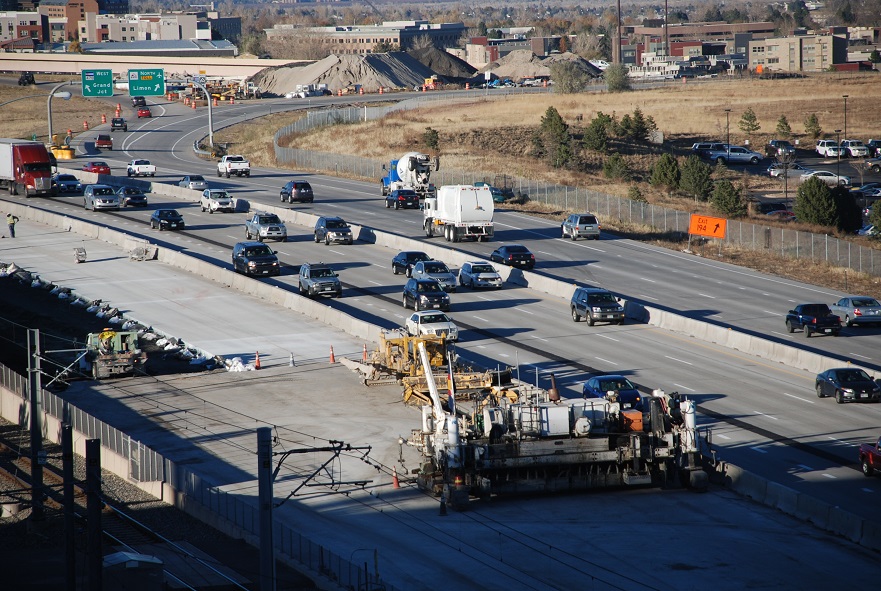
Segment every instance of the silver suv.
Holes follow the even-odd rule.
[[[333,271],[329,265],[322,263],[305,263],[300,268],[298,281],[299,285],[299,294],[313,297],[321,295],[327,295],[333,297],[341,297],[342,293],[342,286],[337,274]]]
[[[595,215],[587,213],[583,214],[570,214],[561,225],[562,237],[570,237],[573,241],[579,238],[592,239],[599,240],[601,227]]]
[[[501,289],[504,284],[501,277],[492,264],[486,261],[470,261],[463,264],[459,272],[459,285],[473,289],[481,287]]]

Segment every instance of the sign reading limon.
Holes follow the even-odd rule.
[[[698,214],[692,214],[690,219],[689,234],[713,238],[723,239],[726,237],[727,225],[727,220],[724,218],[711,217]]]
[[[129,96],[160,96],[166,93],[164,69],[134,69],[128,70],[129,92]]]
[[[99,70],[83,70],[81,74],[82,84],[82,92],[84,97],[113,97],[113,90],[112,69],[101,69]]]

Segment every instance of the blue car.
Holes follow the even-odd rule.
[[[616,393],[622,408],[631,408],[642,410],[642,396],[637,389],[636,386],[625,377],[620,375],[602,375],[592,377],[585,382],[583,388],[583,396],[586,398],[605,398],[608,392],[612,391]]]

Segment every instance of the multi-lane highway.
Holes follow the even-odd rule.
[[[452,315],[464,330],[459,347],[461,354],[493,368],[498,364],[519,365],[522,379],[533,381],[537,367],[542,385],[547,385],[547,373],[554,372],[570,396],[580,396],[580,383],[593,371],[623,373],[645,387],[680,391],[698,400],[701,424],[713,428],[713,442],[721,457],[774,480],[875,520],[881,520],[881,483],[863,478],[855,466],[856,444],[876,437],[881,405],[840,406],[813,393],[813,375],[783,366],[775,360],[757,358],[643,325],[589,327],[571,322],[565,300],[526,289],[513,287],[490,293],[461,290],[453,296]],[[572,242],[559,239],[559,225],[508,210],[497,212],[495,242],[448,245],[484,258],[500,242],[522,242],[539,258],[536,271],[581,284],[602,285],[635,300],[829,354],[881,368],[878,356],[881,334],[877,328],[846,329],[843,337],[806,339],[783,330],[783,316],[793,303],[804,301],[835,301],[839,293],[607,235],[600,242]],[[308,177],[315,191],[315,204],[293,206],[317,214],[339,215],[358,224],[423,240],[420,211],[388,211],[372,183],[270,169],[254,169],[248,179],[216,179],[213,162],[201,160],[191,152],[192,141],[204,134],[205,115],[174,105],[154,105],[155,119],[133,122],[124,138],[117,133],[117,151],[101,154],[119,172],[123,163],[133,157],[147,157],[160,168],[155,183],[170,182],[186,174],[201,173],[216,187],[226,187],[258,208],[261,203],[279,205],[278,189],[291,176]],[[324,260],[338,270],[345,287],[343,298],[326,303],[384,326],[401,326],[406,313],[400,303],[403,278],[392,274],[389,263],[394,253],[373,245],[326,246],[312,242],[311,228],[289,228],[290,241],[276,245],[286,269],[279,279],[264,279],[296,290],[296,267],[304,261]],[[65,196],[47,201],[31,199],[30,204],[117,227],[164,245],[186,250],[229,267],[231,245],[244,238],[244,214],[207,214],[198,210],[195,192],[193,202],[173,202],[152,194],[150,210],[160,205],[180,208],[189,228],[181,234],[151,232],[146,223],[150,211],[127,210],[119,213],[95,213],[83,210],[80,196]],[[217,109],[214,119],[220,123],[268,108],[266,102]]]

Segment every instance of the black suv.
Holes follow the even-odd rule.
[[[240,242],[235,245],[232,252],[232,262],[234,271],[250,276],[257,275],[280,275],[280,265],[276,253],[267,245],[261,242],[250,241],[248,242]]]
[[[416,279],[410,278],[406,283],[403,292],[402,304],[405,308],[413,306],[414,311],[433,309],[439,309],[443,311],[449,311],[450,307],[450,297],[436,280]]]
[[[598,321],[607,321],[611,323],[623,324],[625,317],[624,309],[617,298],[610,291],[600,288],[580,287],[575,290],[570,302],[570,308],[573,321],[579,322],[582,317],[586,318],[588,325],[592,326]]]
[[[305,263],[300,268],[298,281],[300,294],[312,297],[320,295],[328,295],[334,297],[341,297],[342,293],[342,285],[336,273],[331,269],[329,265],[322,263]]]
[[[32,72],[22,72],[18,80],[18,86],[32,85],[36,84],[34,76]]]
[[[298,180],[287,182],[282,188],[280,192],[280,198],[281,202],[287,202],[292,203],[296,202],[309,203],[313,203],[314,199],[313,190],[310,184],[305,181]]]
[[[395,275],[403,273],[410,277],[414,266],[417,262],[424,261],[428,261],[432,260],[430,256],[423,252],[419,251],[401,251],[392,260],[392,270]]]
[[[120,130],[127,132],[127,123],[125,119],[121,117],[114,117],[111,121],[111,132],[115,131]]]
[[[142,107],[146,106],[146,101],[145,97],[141,96],[132,96],[131,99],[131,103],[133,107]]]
[[[327,246],[332,243],[353,244],[353,237],[352,230],[342,218],[338,217],[320,217],[316,223],[314,231],[314,240],[316,243],[324,241]]]

